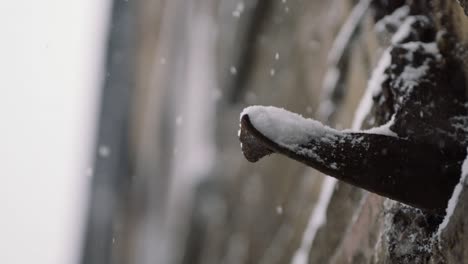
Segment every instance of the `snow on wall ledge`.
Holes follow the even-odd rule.
[[[468,156],[467,156],[464,161],[462,165],[461,175],[459,183],[457,184],[449,201],[446,210],[446,216],[445,216],[443,221],[439,226],[437,233],[437,237],[440,239],[441,232],[445,229],[450,222],[450,220],[454,212],[459,199],[459,197],[462,191],[466,181],[466,178],[468,174]]]

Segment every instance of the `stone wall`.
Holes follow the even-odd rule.
[[[346,42],[345,52],[336,65],[330,62],[329,55],[339,32],[351,22],[354,8],[363,2],[354,0],[314,1],[299,0],[273,1],[262,0],[241,2],[227,1],[197,0],[186,6],[184,1],[147,1],[137,9],[139,30],[136,85],[133,108],[132,149],[138,161],[123,227],[115,232],[127,237],[125,251],[113,246],[122,263],[133,263],[151,250],[139,250],[139,244],[160,242],[157,238],[162,217],[151,214],[155,207],[166,213],[166,194],[170,192],[170,164],[186,162],[173,150],[178,146],[176,116],[170,114],[180,110],[188,84],[179,82],[189,70],[185,58],[191,55],[188,49],[192,37],[191,16],[202,14],[215,24],[215,44],[210,54],[215,55],[214,79],[215,114],[210,123],[216,148],[213,164],[201,181],[193,181],[195,188],[183,194],[184,205],[175,209],[190,209],[184,214],[175,214],[174,219],[184,227],[166,235],[176,237],[175,263],[256,263],[309,263],[463,263],[468,258],[465,216],[467,195],[463,190],[452,217],[438,239],[434,234],[443,218],[443,212],[427,212],[400,204],[341,182],[336,183],[326,210],[326,221],[318,227],[312,236],[307,236],[318,201],[322,198],[323,186],[329,186],[324,175],[295,161],[276,154],[255,164],[248,163],[242,155],[237,136],[239,113],[248,105],[274,105],[314,118],[339,129],[352,127],[356,111],[366,91],[367,82],[385,50],[391,43],[391,38],[396,29],[389,27],[384,33],[378,30],[376,23],[403,5],[408,5],[410,12],[402,16],[421,15],[428,19],[433,37],[442,55],[450,62],[451,84],[466,90],[464,80],[468,73],[467,47],[468,43],[468,21],[461,4],[454,0],[373,1]],[[376,105],[364,121],[362,128],[372,127],[388,121],[391,109]],[[331,86],[332,90],[323,90],[325,77],[334,66],[342,72],[337,83]],[[335,106],[328,116],[322,109],[325,101]],[[418,28],[409,38],[427,38]],[[201,98],[207,103],[213,102],[208,98]],[[183,67],[187,72],[177,72]],[[299,262],[299,254],[305,262]]]

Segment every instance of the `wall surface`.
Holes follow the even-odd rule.
[[[114,232],[118,240],[112,247],[116,263],[154,263],[155,258],[164,263],[210,264],[227,263],[293,263],[462,263],[468,260],[465,211],[467,196],[461,183],[458,202],[454,201],[450,219],[444,217],[445,211],[426,211],[414,208],[335,180],[284,156],[272,155],[252,165],[243,157],[238,140],[239,114],[248,105],[274,105],[313,118],[338,129],[365,129],[388,123],[393,115],[400,114],[392,128],[402,137],[424,142],[440,136],[464,155],[455,157],[461,175],[466,149],[466,78],[468,74],[468,18],[459,2],[442,0],[422,1],[349,0],[317,1],[294,0],[272,1],[265,0],[247,1],[180,0],[176,1],[144,1],[135,5],[136,23],[135,87],[132,96],[130,143],[132,158],[131,177],[121,210],[123,221],[115,221]],[[378,90],[373,90],[368,79],[379,73],[387,79],[378,83]],[[420,63],[428,69],[404,74],[405,67]],[[457,123],[452,127],[441,119],[455,113]],[[420,45],[431,49],[407,50],[411,45]],[[444,137],[448,130],[456,139]],[[413,131],[433,126],[419,134]],[[399,82],[398,76],[406,76],[406,80]],[[404,89],[410,79],[411,89]]]

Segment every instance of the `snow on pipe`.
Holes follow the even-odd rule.
[[[254,106],[245,109],[241,115],[241,129],[239,135],[242,151],[248,161],[255,162],[267,155],[274,153],[279,153],[312,167],[328,175],[353,185],[415,207],[431,210],[444,210],[458,180],[461,161],[451,159],[441,150],[430,145],[396,137],[389,129],[387,124],[379,129],[374,128],[371,133],[364,131],[355,132],[347,131],[339,131],[323,125],[319,122],[275,107]]]

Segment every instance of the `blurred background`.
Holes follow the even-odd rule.
[[[374,17],[368,11],[370,1],[336,0],[139,0],[19,1],[3,4],[0,20],[3,30],[0,47],[3,95],[0,100],[2,133],[0,155],[4,164],[0,197],[2,212],[0,218],[0,258],[2,263],[214,263],[322,263],[338,245],[339,238],[363,194],[344,184],[339,184],[294,161],[274,155],[255,164],[248,163],[241,153],[237,136],[240,112],[248,105],[274,105],[311,117],[338,128],[349,128],[379,49],[374,35],[359,33],[373,31]],[[341,193],[333,198],[338,206],[326,214],[333,193],[339,187]],[[325,218],[333,218],[333,212],[340,212],[331,226],[325,226]],[[354,91],[343,92],[344,84]]]

